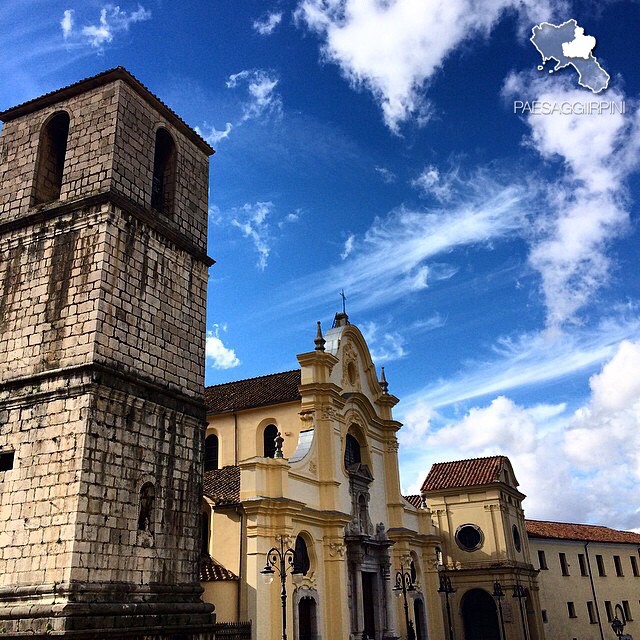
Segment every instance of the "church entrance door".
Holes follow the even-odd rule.
[[[303,597],[300,601],[298,607],[298,618],[299,622],[298,631],[298,640],[316,640],[317,635],[316,628],[316,613],[315,609],[316,605],[314,599],[310,597]]]
[[[372,572],[362,571],[362,587],[364,623],[364,629],[369,639],[374,640],[376,637],[375,608],[376,604],[375,597],[375,582],[376,574]]]
[[[498,619],[496,607],[493,597],[488,593],[482,589],[472,589],[466,593],[462,601],[462,614],[464,622],[464,636],[465,640],[500,640],[500,635]]]

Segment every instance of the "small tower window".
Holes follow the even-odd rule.
[[[153,514],[155,495],[155,489],[153,484],[149,482],[143,485],[140,491],[140,508],[138,522],[138,530],[151,532],[151,529],[153,521]]]
[[[57,112],[45,124],[41,130],[38,149],[38,158],[34,184],[33,203],[36,205],[54,201],[60,198],[70,120],[69,114],[65,112]]]
[[[205,450],[204,471],[210,471],[218,469],[218,455],[219,445],[218,436],[214,434],[207,436],[205,443]]]
[[[346,438],[345,447],[344,463],[346,468],[348,468],[352,465],[361,462],[361,449],[358,441],[352,434],[347,434]]]
[[[170,134],[164,128],[158,128],[156,135],[152,184],[151,204],[154,209],[163,213],[171,213],[173,206],[175,191],[176,161],[176,149],[175,144]]]
[[[264,455],[265,458],[275,458],[276,446],[275,440],[278,434],[278,430],[276,426],[272,424],[270,424],[265,427],[263,435]]]
[[[210,521],[209,514],[204,511],[201,515],[201,552],[202,556],[209,556],[209,527]]]

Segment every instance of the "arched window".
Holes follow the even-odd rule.
[[[294,558],[293,573],[297,574],[306,575],[310,568],[310,560],[306,543],[302,536],[298,535],[296,538],[294,552],[295,550]]]
[[[156,133],[151,201],[152,208],[164,213],[172,213],[175,190],[176,164],[176,149],[175,144],[171,136],[166,129],[159,128]]]
[[[276,450],[276,445],[275,440],[278,434],[278,430],[276,426],[272,424],[270,424],[265,427],[263,435],[264,453],[264,457],[269,458],[274,458]]]
[[[152,483],[148,482],[143,485],[140,491],[140,505],[138,523],[138,530],[145,531],[151,532],[153,521],[153,514],[155,495],[155,489]]]
[[[35,205],[54,201],[60,198],[70,120],[68,112],[61,111],[53,115],[44,125],[40,134],[37,165],[34,183],[33,201]]]
[[[205,448],[204,471],[210,471],[218,469],[218,454],[219,446],[218,435],[212,434],[205,439]]]
[[[352,434],[347,434],[346,438],[344,460],[345,467],[349,468],[352,465],[361,462],[361,454],[360,445],[357,439]]]

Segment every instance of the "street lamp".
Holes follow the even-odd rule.
[[[526,590],[524,588],[518,581],[514,586],[513,595],[514,598],[518,598],[519,604],[520,613],[524,636],[525,640],[528,640],[528,635],[523,606],[523,599],[527,598]]]
[[[404,609],[407,634],[407,640],[415,640],[416,638],[413,623],[409,617],[407,597],[407,593],[414,597],[416,590],[409,570],[405,571],[403,563],[401,560],[400,571],[396,572],[395,583],[393,590],[394,594],[398,597],[402,596],[404,601]]]
[[[496,601],[497,601],[499,614],[501,627],[502,640],[506,640],[506,636],[505,632],[502,605],[502,600],[505,595],[500,582],[496,580],[493,585],[493,592],[492,594]]]
[[[455,592],[455,590],[452,586],[450,577],[447,574],[445,566],[443,564],[438,565],[439,579],[439,584],[438,593],[442,593],[445,595],[448,626],[448,640],[454,640],[453,628],[451,616],[451,612],[449,600],[449,596]]]
[[[273,547],[266,553],[266,564],[261,573],[266,584],[272,584],[276,573],[280,576],[281,588],[282,628],[282,640],[287,640],[286,627],[286,602],[287,598],[286,587],[286,577],[288,573],[294,574],[298,573],[295,566],[295,552],[293,548],[285,547],[285,536],[279,536],[279,547]]]
[[[616,604],[615,609],[615,616],[611,624],[611,626],[617,637],[622,637],[624,629],[626,622],[626,617],[623,609],[620,604]],[[620,619],[618,616],[618,612],[620,612]]]

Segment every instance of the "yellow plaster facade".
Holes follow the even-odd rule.
[[[411,622],[417,625],[417,638],[444,638],[443,618],[437,593],[436,547],[440,544],[428,510],[414,507],[400,495],[397,432],[401,425],[393,419],[392,410],[398,400],[386,391],[386,381],[379,381],[367,345],[358,328],[350,324],[346,315],[338,314],[333,328],[316,339],[316,350],[299,355],[300,379],[297,399],[251,408],[235,406],[209,414],[207,435],[218,436],[218,472],[221,476],[236,465],[240,471],[240,485],[236,505],[214,506],[211,512],[209,551],[214,560],[240,576],[237,611],[221,602],[230,595],[226,583],[206,583],[205,597],[216,604],[218,620],[251,619],[254,639],[281,637],[280,584],[277,576],[274,584],[265,584],[261,575],[269,548],[279,545],[281,535],[290,548],[300,536],[305,542],[310,564],[304,576],[287,577],[287,629],[291,638],[335,639],[368,637],[377,640],[407,637],[402,599],[391,597],[394,579],[401,566],[414,572],[417,596],[409,601]],[[264,429],[273,424],[283,436],[282,457],[264,457]]]

